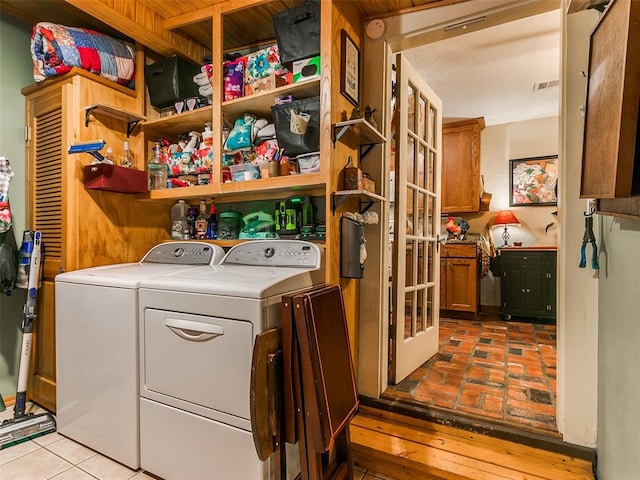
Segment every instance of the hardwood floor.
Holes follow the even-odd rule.
[[[362,406],[351,423],[350,432],[353,462],[360,468],[379,473],[394,480],[467,479],[496,480],[502,479],[519,480],[594,480],[591,460],[561,453],[557,453],[505,440],[369,407]]]

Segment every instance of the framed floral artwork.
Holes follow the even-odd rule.
[[[510,160],[510,175],[511,179],[510,206],[550,206],[557,205],[557,190],[558,168],[557,161],[558,155],[551,156],[517,159]]]

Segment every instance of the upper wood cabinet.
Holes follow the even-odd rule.
[[[590,38],[589,78],[587,96],[587,112],[585,120],[583,158],[581,182],[581,198],[612,198],[629,197],[632,191],[634,160],[637,156],[637,145],[638,103],[640,96],[640,59],[632,52],[640,40],[640,30],[636,28],[640,17],[640,4],[631,0],[620,0],[612,3],[593,31]]]
[[[640,3],[632,0],[617,0],[609,5],[590,35],[589,78],[587,92],[580,194],[581,198],[598,198],[598,213],[610,215],[640,217],[640,163],[638,152],[638,138],[640,86],[640,57],[634,53],[640,39],[640,30],[636,27],[640,21]]]
[[[441,210],[442,214],[479,212],[480,208],[480,144],[481,132],[485,126],[484,118],[480,117],[443,125],[442,181],[442,205]]]

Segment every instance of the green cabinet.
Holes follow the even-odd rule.
[[[549,319],[555,319],[556,315],[556,251],[548,249],[510,249],[506,248],[500,250],[498,259],[500,280],[500,313],[510,318],[511,316],[530,317]]]

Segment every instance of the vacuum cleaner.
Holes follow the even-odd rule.
[[[32,413],[26,413],[27,387],[34,325],[37,317],[37,297],[41,266],[41,233],[37,231],[24,231],[20,254],[20,269],[27,273],[27,297],[24,308],[24,318],[21,326],[22,332],[22,344],[19,365],[18,379],[14,417],[6,420],[0,426],[0,450],[56,431],[56,422],[52,414],[44,413],[36,415]]]

